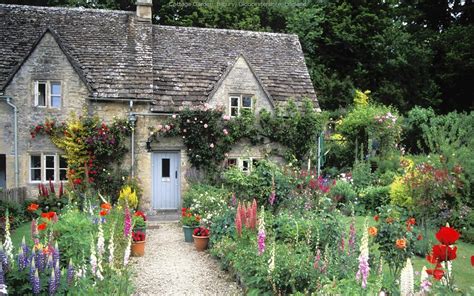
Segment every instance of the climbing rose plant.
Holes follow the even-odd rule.
[[[131,127],[126,119],[115,119],[111,124],[107,124],[99,119],[97,116],[77,116],[72,112],[68,120],[59,124],[53,119],[46,119],[45,123],[38,124],[31,129],[31,135],[33,139],[40,135],[44,135],[49,136],[52,142],[59,148],[64,151],[64,157],[67,161],[68,165],[67,177],[70,184],[77,188],[84,187],[90,185],[97,189],[104,189],[101,184],[106,184],[110,183],[110,172],[114,167],[114,165],[119,164],[128,150],[125,144],[127,137],[130,135]],[[102,190],[106,193],[113,193],[106,190]]]

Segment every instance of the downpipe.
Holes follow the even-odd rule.
[[[19,187],[19,165],[18,144],[18,114],[17,116],[18,111],[16,106],[11,102],[13,98],[9,96],[0,96],[0,99],[4,99],[5,100],[7,104],[13,108],[14,116],[14,150],[15,160],[14,164],[15,168],[15,187]]]

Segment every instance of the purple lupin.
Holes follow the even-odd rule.
[[[71,258],[68,265],[67,274],[67,283],[69,286],[72,285],[74,278],[75,272],[74,267],[72,263],[72,262]]]
[[[0,292],[2,295],[6,295],[8,294],[7,289],[7,287],[5,283],[4,272],[3,267],[2,269],[2,264],[0,264]]]
[[[4,245],[0,244],[0,259],[3,270],[8,270],[8,263],[9,265],[8,259],[3,248],[3,246]]]
[[[56,282],[56,278],[54,270],[51,270],[51,276],[49,280],[49,295],[54,295],[56,292],[56,286],[57,286]]]
[[[56,242],[54,247],[53,250],[53,263],[55,266],[56,262],[59,262],[60,260],[60,254],[57,242]]]
[[[56,261],[55,268],[54,266],[55,280],[55,291],[57,291],[59,287],[60,283],[61,273],[59,262],[60,261]]]
[[[35,268],[35,270],[33,276],[32,288],[34,296],[35,295],[39,295],[41,291],[40,281],[38,271],[39,270]]]
[[[18,269],[20,271],[21,271],[26,267],[25,263],[25,259],[26,255],[23,252],[23,248],[20,247],[19,250],[17,259]]]

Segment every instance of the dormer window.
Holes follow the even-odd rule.
[[[229,109],[229,113],[231,117],[239,116],[242,112],[242,110],[249,109],[247,110],[252,110],[252,103],[253,105],[252,99],[252,95],[231,95],[229,99],[230,103]]]
[[[34,102],[35,106],[39,107],[52,108],[60,108],[61,106],[62,95],[61,94],[61,83],[57,81],[35,81],[35,98]]]

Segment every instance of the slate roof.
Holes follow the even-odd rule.
[[[299,41],[296,35],[230,30],[161,26],[138,21],[132,12],[70,8],[54,8],[8,5],[0,5],[0,91],[4,89],[20,66],[25,61],[45,32],[51,32],[91,92],[91,96],[101,99],[109,98],[150,100],[155,111],[169,111],[198,102],[205,102],[215,89],[219,80],[233,64],[239,56],[244,56],[266,91],[276,103],[291,97],[298,99],[305,97],[313,99],[317,107],[316,95],[307,70]]]

